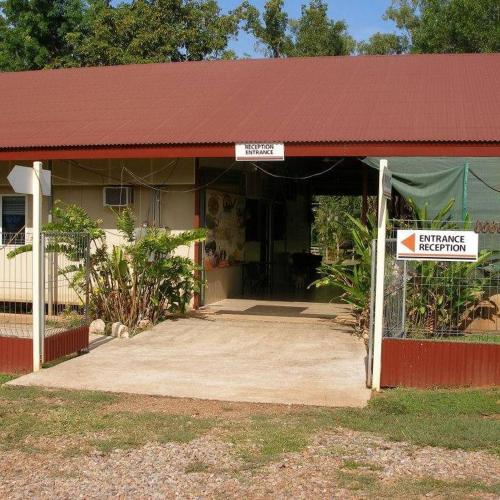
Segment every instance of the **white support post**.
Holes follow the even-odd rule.
[[[33,340],[33,371],[40,371],[41,363],[41,352],[44,317],[43,310],[44,305],[43,296],[43,291],[41,251],[41,230],[42,208],[42,194],[41,187],[42,163],[37,161],[33,163],[32,190],[33,188],[33,212],[32,259],[32,310],[33,330],[32,334]]]
[[[375,304],[373,359],[373,367],[372,388],[377,391],[380,391],[381,373],[381,363],[382,347],[383,325],[384,291],[385,257],[387,214],[387,201],[384,195],[383,182],[384,173],[387,168],[387,159],[380,159],[380,166],[379,174],[378,227],[376,269]]]

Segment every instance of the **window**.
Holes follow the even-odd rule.
[[[1,222],[2,244],[24,244],[25,240],[26,208],[26,198],[23,196],[4,196],[1,197]]]
[[[104,200],[104,206],[118,207],[123,206],[127,206],[133,203],[133,188],[129,186],[107,186],[103,188]]]

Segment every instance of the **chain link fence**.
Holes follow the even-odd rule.
[[[430,221],[394,221],[390,222],[386,245],[384,308],[384,336],[391,338],[405,338],[460,341],[467,342],[500,342],[500,232],[479,233],[479,258],[477,262],[407,261],[396,260],[396,235],[398,229],[421,229],[430,227]],[[444,229],[471,230],[470,224],[466,222],[446,222]]]
[[[58,333],[88,324],[89,240],[88,234],[82,233],[54,233],[42,232],[41,237],[44,307],[45,337],[49,337]],[[33,255],[31,249],[33,235],[28,231],[20,233],[2,233],[0,252],[0,336],[24,338],[32,338],[32,311]]]

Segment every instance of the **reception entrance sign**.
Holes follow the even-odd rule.
[[[445,261],[458,261],[475,262],[478,258],[478,234],[472,231],[430,230],[398,230],[397,235],[397,260],[422,260]]]

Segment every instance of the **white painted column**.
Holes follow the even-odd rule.
[[[41,237],[42,203],[41,180],[42,170],[42,162],[37,161],[33,163],[32,188],[33,192],[32,229],[33,233],[32,238],[32,310],[33,330],[32,334],[33,338],[33,371],[38,371],[41,367],[41,347],[44,317],[43,312],[43,291],[41,251]]]
[[[378,227],[376,269],[375,304],[373,358],[373,367],[372,388],[377,391],[380,391],[381,371],[382,340],[383,334],[383,324],[384,290],[385,258],[387,215],[387,201],[384,195],[383,182],[384,172],[387,168],[387,159],[380,159],[379,180],[378,205]]]

